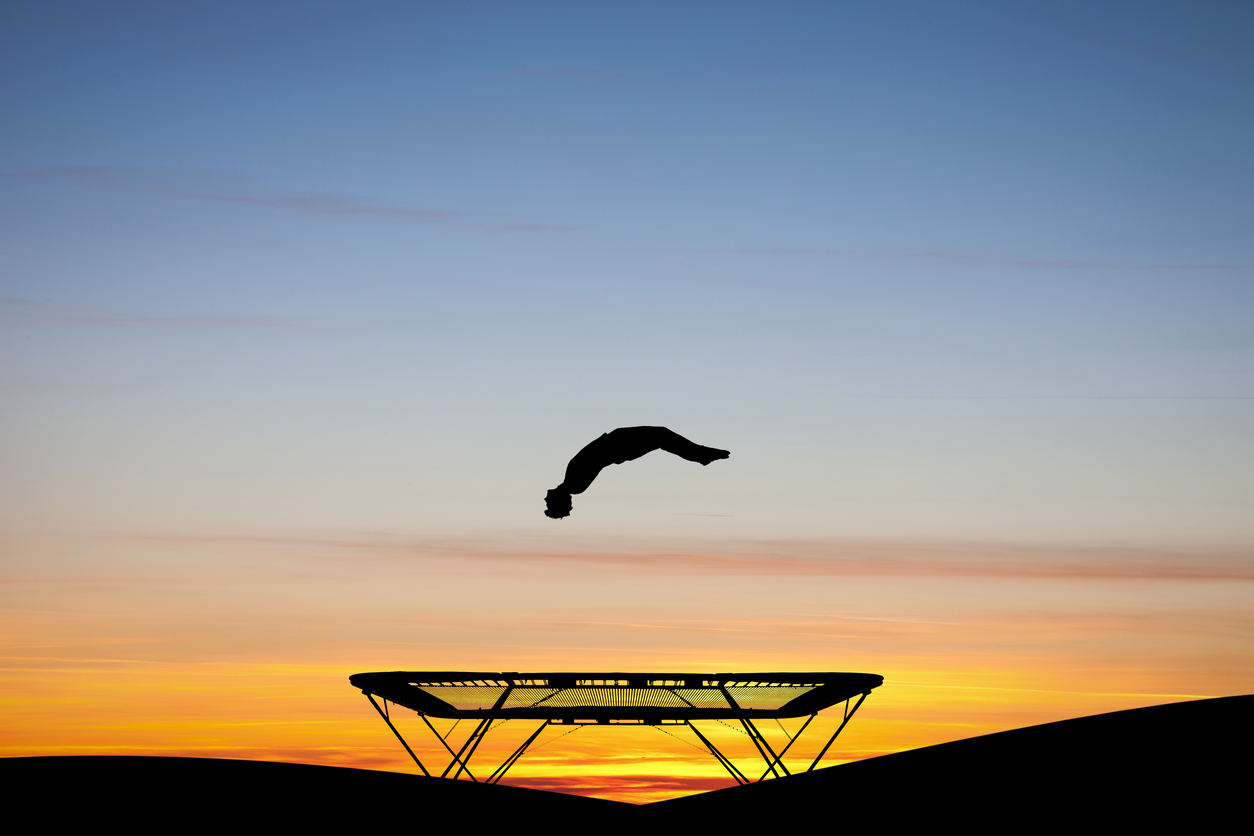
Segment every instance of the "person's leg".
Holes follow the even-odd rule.
[[[687,460],[707,465],[713,461],[727,458],[731,455],[729,451],[699,445],[668,429],[658,428],[662,431],[658,434],[659,448]]]

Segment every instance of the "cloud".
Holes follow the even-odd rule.
[[[496,571],[525,573],[551,570],[581,564],[615,570],[646,571],[660,575],[730,575],[1043,579],[1069,581],[1254,581],[1254,548],[1215,549],[1198,551],[1077,545],[1049,546],[1010,543],[912,542],[817,540],[774,540],[701,543],[682,550],[654,550],[647,544],[624,544],[618,548],[570,542],[556,548],[506,544],[504,540],[423,540],[384,537],[306,538],[265,538],[132,535],[131,539],[168,542],[246,545],[284,549],[297,546],[306,555],[320,554],[325,561],[367,561],[430,572],[430,566],[417,567],[416,560],[451,561],[450,568],[474,562],[498,563]]]
[[[559,69],[557,70],[524,70],[510,71],[502,74],[509,76],[567,78],[616,79],[625,79],[629,76],[601,71],[591,70]]]
[[[576,231],[585,229],[587,227],[574,225],[538,224],[463,224],[456,227],[457,231],[472,232],[549,232]]]
[[[191,201],[232,204],[269,209],[310,216],[351,217],[385,217],[425,224],[444,226],[457,231],[474,232],[544,232],[578,230],[580,226],[534,223],[513,223],[495,224],[474,222],[448,210],[390,205],[360,196],[330,193],[285,192],[260,186],[242,177],[215,171],[103,166],[89,167],[60,166],[16,169],[0,169],[0,177],[48,182],[95,190]]]
[[[50,301],[5,298],[0,300],[0,306],[10,306],[16,309],[8,312],[0,307],[0,319],[7,313],[28,319],[32,317],[57,324],[111,327],[135,327],[212,330],[288,328],[301,323],[300,319],[284,316],[224,314],[175,315],[147,314],[89,306],[77,306],[61,305]]]
[[[949,264],[967,267],[1003,267],[1033,269],[1090,270],[1227,270],[1240,269],[1246,265],[1219,263],[1126,262],[1071,259],[1045,259],[1015,258],[996,255],[938,251],[908,254],[904,257],[928,261],[937,264]]]
[[[290,318],[274,316],[216,315],[161,316],[102,311],[63,314],[61,320],[80,324],[215,329],[287,327],[295,321]]]
[[[853,258],[892,259],[924,262],[937,266],[1069,270],[1236,270],[1250,269],[1249,265],[1226,263],[1184,262],[1143,262],[1071,259],[1018,258],[995,254],[942,251],[902,251],[860,250],[769,245],[734,248],[729,252],[744,255],[781,256],[831,256]]]

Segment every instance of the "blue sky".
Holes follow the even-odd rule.
[[[741,536],[980,538],[1240,544],[1251,542],[1254,356],[1251,9],[1243,4],[616,4],[8,3],[0,51],[3,350],[5,496],[10,524],[112,530],[382,531],[462,536],[549,535],[554,525],[609,538],[620,532]],[[720,470],[649,459],[599,482],[561,525],[542,518],[539,503],[571,454],[602,431],[628,424],[663,424],[734,454]]]

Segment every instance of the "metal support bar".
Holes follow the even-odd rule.
[[[453,780],[457,779],[463,769],[470,775],[468,764],[480,743],[490,729],[491,725],[491,716],[484,719],[472,735],[474,742],[466,756],[462,764],[454,775]]]
[[[716,758],[728,771],[737,782],[741,785],[750,783],[743,773],[706,738],[693,723],[685,720],[685,724],[688,725]]]
[[[499,783],[506,773],[521,757],[530,745],[551,722],[551,720],[545,720],[537,730],[495,771],[486,779],[486,783],[493,784]]]
[[[483,719],[476,727],[459,750],[454,756],[454,760],[446,768],[440,777],[445,778],[456,762],[459,767],[452,779],[457,779],[463,769],[469,774],[473,781],[477,781],[461,759],[461,755],[465,752],[467,747],[478,737],[481,729],[490,722],[490,719]]]
[[[807,770],[807,772],[813,771],[824,756],[832,744],[853,716],[869,694],[869,690],[862,693],[860,698],[851,711],[847,711],[843,720],[840,726]]]
[[[511,694],[514,687],[511,681],[511,683],[501,694],[491,709],[494,712],[500,709],[505,703]]]
[[[760,741],[759,749],[767,763],[768,771],[775,772],[775,768],[777,764],[786,776],[791,774],[781,760],[781,756],[776,754],[766,739],[751,721],[747,717],[741,721],[756,739],[755,743]],[[771,757],[767,758],[765,753],[761,752],[763,747]],[[778,771],[775,776],[779,777]]]
[[[458,780],[463,771],[475,782],[479,780],[470,770],[469,763],[489,731],[493,728],[492,719],[508,719],[493,716],[502,711],[514,688],[512,682],[498,697],[490,710],[477,712],[481,719],[456,752],[448,741],[458,724],[446,735],[441,735],[421,709],[416,712],[450,755],[451,760],[438,777]],[[783,759],[819,713],[811,713],[797,732],[790,735],[784,725],[779,725],[788,742],[777,752],[750,718],[744,715],[756,712],[741,710],[725,685],[719,682],[719,689],[731,708],[742,716],[731,716],[739,720],[766,764],[766,769],[756,781],[760,782],[770,776],[777,778],[794,775]],[[424,775],[432,778],[431,774],[390,719],[389,699],[380,695],[382,706],[371,691],[363,689],[363,693]],[[485,783],[498,784],[547,727],[554,724],[554,719],[547,719],[498,767],[485,779]],[[700,741],[740,786],[753,782],[697,728],[693,722],[685,719],[678,722],[691,728]],[[850,708],[852,696],[845,700],[844,715],[839,726],[806,770],[810,772],[817,768],[828,751],[870,694],[869,687]],[[672,687],[667,690],[691,708],[696,707]],[[532,705],[537,705],[566,690],[558,688]],[[643,717],[643,722],[658,723],[658,718]]]
[[[417,765],[427,777],[431,777],[431,773],[426,768],[411,749],[400,733],[391,722],[388,713],[383,710],[378,704],[371,693],[363,690],[362,693],[366,695],[371,703]]]
[[[693,703],[681,695],[673,688],[666,689],[672,694],[682,701],[691,708],[695,709],[696,707]]]
[[[450,769],[453,763],[461,763],[457,753],[454,753],[448,744],[445,736],[441,736],[425,715],[420,715],[428,727],[449,753],[453,760],[449,766]],[[452,728],[448,734],[452,735]],[[466,773],[470,774],[468,768]],[[445,774],[447,773],[448,769],[446,769]],[[443,773],[440,777],[444,777]],[[472,779],[475,777],[471,775]]]
[[[756,730],[751,727],[743,717],[740,721],[746,733],[754,744],[760,754],[768,765],[768,771],[775,773],[775,777],[779,777],[772,764],[772,760],[767,755],[758,739],[758,736],[755,734]]]
[[[812,713],[798,732],[790,737],[788,743],[779,754],[778,758],[782,765],[782,759],[787,752],[808,726],[813,719],[817,716],[817,713]],[[770,771],[769,767],[758,780],[763,780]],[[785,735],[787,733],[785,728]]]

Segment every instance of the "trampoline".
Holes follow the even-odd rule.
[[[539,727],[483,781],[497,784],[548,726],[621,725],[687,726],[740,785],[754,782],[692,723],[698,719],[740,724],[767,765],[759,780],[793,774],[783,758],[820,711],[844,702],[841,724],[806,770],[813,771],[869,694],[884,681],[878,674],[837,672],[675,673],[530,673],[508,672],[399,671],[354,674],[349,682],[362,691],[420,769],[427,777],[432,775],[391,721],[391,704],[415,711],[452,758],[438,777],[456,780],[464,773],[473,781],[481,780],[470,771],[471,758],[495,722],[515,719],[541,721]],[[807,717],[795,735],[784,732],[788,742],[777,753],[755,725],[755,721]],[[441,735],[429,721],[433,718],[476,721],[468,738],[455,751],[448,740],[452,733]]]

